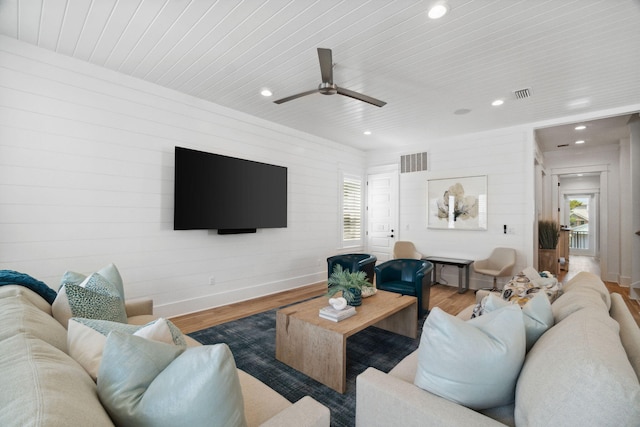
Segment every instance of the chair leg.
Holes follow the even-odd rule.
[[[501,292],[501,290],[497,288],[497,277],[494,276],[493,279],[493,287],[491,288],[482,288],[475,291],[477,293],[478,290],[486,290],[492,292]]]

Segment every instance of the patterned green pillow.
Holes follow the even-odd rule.
[[[123,282],[120,274],[115,264],[112,263],[95,272],[109,281],[118,291],[123,301],[125,298]],[[59,287],[70,284],[79,285],[87,279],[87,276],[81,273],[70,271],[66,271],[63,276]]]
[[[80,284],[73,284],[69,283],[62,286],[52,306],[53,316],[66,328],[71,317],[80,317],[84,318],[106,320],[123,323],[127,323],[127,318],[124,301],[117,287],[98,273],[93,273]]]

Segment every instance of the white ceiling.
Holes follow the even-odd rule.
[[[377,0],[0,0],[0,33],[48,49],[86,61],[284,125],[365,150],[416,144],[426,140],[634,105],[640,103],[640,1],[634,0],[449,0],[450,12],[437,22],[426,17],[429,1]],[[316,88],[321,81],[316,47],[332,48],[335,84],[388,102],[382,109],[347,97],[311,95],[276,106],[273,100]],[[512,91],[530,87],[531,98],[516,100]],[[262,88],[269,88],[275,95],[268,99],[259,95]],[[497,97],[506,100],[500,108],[489,105]],[[472,110],[466,114],[454,113],[463,109]]]

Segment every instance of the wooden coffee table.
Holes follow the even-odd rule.
[[[319,317],[319,309],[328,305],[328,298],[320,297],[284,308],[276,312],[276,359],[341,393],[346,391],[346,341],[348,337],[372,325],[390,331],[413,338],[417,337],[417,301],[415,297],[378,290],[375,295],[364,299],[362,305],[356,308],[357,314],[340,322],[334,322]]]

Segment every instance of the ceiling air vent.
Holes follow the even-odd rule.
[[[570,145],[568,144],[561,144],[556,146],[558,147],[556,148],[560,148],[567,147]]]
[[[401,155],[401,173],[418,172],[427,170],[427,152],[405,155]]]
[[[523,99],[528,98],[531,96],[531,92],[530,88],[526,88],[518,90],[517,90],[513,92],[515,96],[516,99]]]

